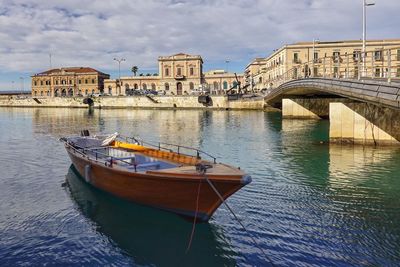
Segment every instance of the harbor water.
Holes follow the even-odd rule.
[[[270,266],[270,260],[276,266],[400,266],[400,149],[395,147],[369,147],[332,145],[328,144],[329,120],[286,120],[278,113],[255,111],[154,110],[116,110],[0,108],[0,266],[128,266]],[[177,215],[122,200],[100,191],[84,183],[74,170],[59,137],[78,134],[83,128],[93,133],[119,133],[129,136],[138,136],[151,141],[174,143],[199,148],[217,157],[219,161],[240,167],[253,177],[253,181],[228,199],[229,204],[246,227],[246,233],[223,205],[219,208],[208,223],[197,224],[191,247],[187,252],[193,222]]]

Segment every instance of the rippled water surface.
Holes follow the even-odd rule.
[[[252,242],[250,234],[275,264],[284,266],[400,266],[400,152],[398,148],[347,147],[327,144],[329,127],[329,121],[282,120],[279,113],[222,111],[116,110],[46,109],[0,109],[0,265],[9,266],[52,265],[219,266],[269,266],[268,260]],[[192,223],[176,215],[124,201],[94,189],[81,181],[70,167],[71,163],[62,145],[58,140],[61,136],[78,133],[82,129],[106,133],[117,131],[126,135],[137,135],[150,140],[169,142],[198,147],[215,155],[222,161],[242,168],[253,177],[253,182],[232,196],[228,202],[247,227],[249,233],[245,233],[222,205],[207,224],[197,224],[191,249],[186,254]]]

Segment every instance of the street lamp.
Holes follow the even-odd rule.
[[[318,58],[319,57],[315,58],[315,43],[320,41],[318,40],[320,39],[313,39],[312,55],[312,77],[315,77],[316,73],[314,73],[314,66],[315,62]]]
[[[362,60],[363,76],[367,75],[366,74],[365,71],[366,71],[365,67],[366,67],[365,61],[366,55],[366,10],[367,6],[372,6],[376,4],[374,3],[367,3],[367,0],[362,0],[363,2],[363,28],[362,53]]]
[[[24,86],[24,78],[22,77],[20,77],[21,83],[21,96],[23,94]]]
[[[226,60],[225,61],[226,65],[227,73],[229,72],[229,66],[230,60],[228,59]]]
[[[120,59],[114,58],[113,60],[118,62],[118,69],[119,77],[117,85],[119,88],[119,96],[121,93],[121,88],[120,81],[121,83],[120,78],[121,80],[120,72],[120,68],[121,62],[126,61],[124,58],[118,58]]]

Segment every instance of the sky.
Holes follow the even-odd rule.
[[[139,73],[157,73],[157,56],[173,55],[180,52],[202,56],[205,70],[216,69],[228,69],[229,71],[242,72],[247,64],[256,57],[267,57],[274,50],[286,44],[315,39],[322,41],[347,40],[358,40],[362,38],[362,0],[107,0],[24,0],[0,0],[0,90],[22,89],[30,90],[30,76],[50,68],[50,53],[52,67],[89,66],[110,74],[113,78],[118,76],[118,63],[112,58],[126,58],[121,64],[121,76],[132,75],[130,70],[133,65],[139,66]],[[377,5],[367,8],[367,39],[387,39],[400,38],[400,0],[374,0]]]

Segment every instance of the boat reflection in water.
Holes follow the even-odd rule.
[[[154,264],[158,266],[226,266],[236,265],[236,256],[219,230],[207,223],[197,224],[191,248],[186,254],[186,252],[193,224],[171,213],[135,204],[115,197],[91,186],[84,182],[72,164],[66,176],[67,184],[71,197],[76,203],[80,212],[94,222],[98,231],[111,239],[121,249],[131,257],[136,264]]]

